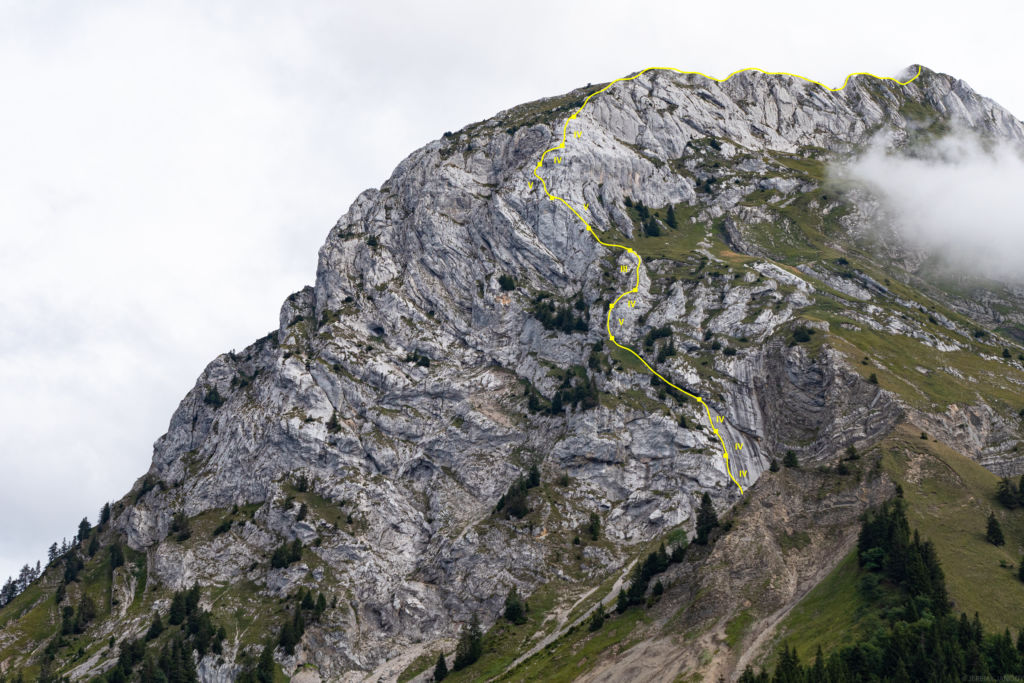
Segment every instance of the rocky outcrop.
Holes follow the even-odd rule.
[[[959,452],[969,456],[999,476],[1012,476],[1021,474],[1024,469],[1024,442],[1019,431],[1019,427],[1000,415],[984,402],[971,406],[949,405],[945,413],[926,413],[912,409],[908,416],[910,421],[922,429],[924,434],[949,445]]]
[[[285,300],[277,330],[238,353],[223,354],[207,366],[155,445],[152,468],[118,509],[115,524],[133,548],[148,551],[151,579],[165,586],[250,584],[275,599],[305,585],[342,597],[340,607],[309,633],[286,670],[313,663],[326,680],[374,667],[414,644],[452,637],[474,612],[492,620],[511,585],[526,593],[555,577],[568,577],[557,537],[571,536],[597,511],[610,544],[574,566],[571,580],[584,583],[625,562],[632,548],[692,520],[695,495],[707,489],[722,509],[740,499],[698,404],[674,398],[614,354],[605,340],[606,304],[625,288],[632,260],[601,247],[561,203],[547,200],[532,173],[542,150],[558,144],[564,118],[593,88],[574,91],[557,103],[524,105],[427,145],[404,160],[381,188],[363,192],[330,232],[320,252],[315,284]],[[842,354],[827,346],[814,353],[785,343],[794,319],[815,302],[816,284],[765,258],[771,250],[753,234],[766,212],[740,203],[757,190],[791,197],[816,186],[814,178],[781,162],[779,155],[847,154],[884,125],[898,141],[909,135],[908,102],[1013,143],[1024,141],[1022,124],[953,78],[928,72],[907,88],[858,77],[839,93],[795,79],[745,72],[723,84],[659,71],[617,85],[592,101],[571,127],[582,135],[542,170],[548,188],[585,213],[597,229],[630,237],[638,233],[624,198],[653,207],[687,204],[695,213],[684,229],[707,231],[694,252],[715,270],[681,278],[669,259],[646,259],[635,307],[623,311],[622,341],[641,349],[647,332],[668,325],[678,354],[664,358],[661,367],[705,398],[723,423],[725,442],[745,446],[731,454],[731,466],[749,488],[778,454],[792,448],[811,460],[827,460],[850,443],[872,443],[902,418],[903,404],[849,369]],[[533,502],[539,514],[529,526],[492,514],[498,499],[533,464],[539,464],[547,487],[567,474],[572,485]],[[257,508],[224,534],[180,544],[167,536],[175,514],[216,516],[249,504]],[[529,410],[530,391],[546,400],[587,380],[601,404],[547,412]],[[888,295],[879,282],[837,280],[810,266],[802,272],[849,296],[852,308]],[[278,544],[301,539],[309,556],[289,569],[269,569],[264,560]],[[711,249],[715,221],[723,221],[733,247],[762,258],[739,266]],[[570,329],[548,329],[534,311],[544,299],[585,322]],[[227,680],[236,670],[204,659],[203,680]],[[708,346],[719,339],[741,346],[730,356],[708,356]],[[976,434],[981,458],[992,431]]]
[[[703,680],[732,680],[759,654],[772,649],[777,626],[794,605],[816,585],[855,547],[862,513],[892,496],[895,488],[889,477],[874,470],[867,476],[846,478],[827,472],[784,470],[763,480],[734,512],[731,530],[710,547],[691,546],[686,563],[671,566],[659,579],[666,588],[658,603],[648,609],[648,618],[630,636],[640,642],[622,654],[612,653],[578,680],[591,682],[628,680],[671,681],[681,676],[696,676]]]

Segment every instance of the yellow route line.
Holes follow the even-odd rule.
[[[832,88],[818,81],[788,72],[771,72],[756,68],[747,68],[734,71],[724,78],[718,79],[700,72],[684,71],[670,67],[649,67],[631,76],[618,78],[586,97],[583,103],[564,123],[560,144],[543,152],[532,174],[540,181],[544,194],[552,201],[559,201],[576,216],[598,243],[606,247],[620,249],[635,257],[636,286],[622,293],[609,305],[606,321],[606,329],[611,343],[634,356],[655,376],[672,388],[695,400],[704,407],[709,425],[719,441],[728,476],[743,494],[743,488],[733,475],[729,462],[729,451],[719,430],[714,425],[714,420],[709,407],[702,397],[691,393],[672,383],[653,368],[634,350],[617,342],[610,326],[612,312],[619,301],[628,294],[639,293],[641,257],[635,250],[622,245],[604,242],[578,211],[565,199],[552,193],[548,188],[546,181],[539,173],[548,153],[565,148],[569,122],[577,118],[593,97],[607,91],[617,83],[633,80],[650,71],[670,71],[683,75],[697,75],[716,82],[725,82],[741,72],[754,71],[767,75],[782,75],[804,80],[834,93],[845,88],[853,76],[867,76],[880,80],[890,80],[904,87],[915,80],[922,74],[918,65],[917,73],[907,81],[902,82],[892,77],[882,77],[866,72],[848,74],[841,87]]]

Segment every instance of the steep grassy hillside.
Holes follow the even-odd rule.
[[[921,432],[907,425],[876,446],[864,457],[880,457],[884,470],[902,487],[910,525],[934,543],[945,574],[954,612],[978,613],[986,629],[999,632],[1007,628],[1014,634],[1024,626],[1024,585],[1016,574],[1024,553],[1024,510],[1006,510],[995,499],[997,476],[933,439],[921,439]],[[784,641],[795,647],[803,661],[810,661],[819,645],[827,653],[869,633],[878,626],[883,609],[865,598],[860,582],[864,573],[858,570],[856,552],[852,552],[783,620],[773,641],[777,645]],[[986,520],[991,511],[1000,520],[1007,544],[998,548],[985,540]],[[771,666],[776,660],[776,647],[765,652],[764,661]]]

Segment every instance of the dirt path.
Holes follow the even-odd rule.
[[[579,683],[616,683],[620,682],[671,683],[681,675],[699,671],[704,680],[734,680],[748,664],[753,664],[766,647],[770,647],[781,623],[796,605],[835,568],[840,558],[845,557],[856,541],[856,534],[850,534],[844,541],[840,552],[835,553],[836,562],[821,568],[811,577],[802,582],[804,589],[795,591],[782,607],[753,625],[748,632],[748,642],[743,643],[738,659],[732,661],[735,652],[725,645],[725,628],[728,618],[724,617],[695,640],[685,644],[670,635],[655,635],[630,647],[627,651],[604,661],[578,678]]]
[[[447,652],[454,650],[456,644],[454,640],[411,645],[401,654],[384,662],[371,672],[357,679],[367,683],[379,681],[394,681],[415,659],[428,650],[433,651],[443,650]],[[593,594],[599,588],[596,586],[585,593],[571,605],[557,610],[548,619],[557,619],[557,625],[552,633],[543,638],[529,650],[513,662],[503,673],[510,671],[560,637],[571,627],[588,619],[593,612],[593,607],[571,623],[567,623],[568,615]],[[635,560],[625,567],[608,593],[601,601],[602,606],[615,600],[619,592],[624,586],[635,563]],[[427,681],[433,670],[431,666],[412,681]],[[463,535],[475,522],[466,526],[463,530]]]
[[[810,591],[824,580],[850,551],[856,541],[856,535],[849,535],[845,541],[840,552],[835,553],[833,557],[837,558],[835,562],[821,568],[807,584],[806,588],[794,594],[787,604],[752,627],[750,631],[758,633],[750,642],[745,644],[741,655],[733,668],[733,672],[741,672],[747,665],[751,665],[755,659],[770,642],[782,620],[790,613],[792,609],[804,599]]]
[[[571,628],[590,618],[597,605],[587,611],[570,623],[566,621],[570,613],[593,593],[599,587],[594,587],[582,596],[572,605],[557,612],[558,624],[553,632],[542,639],[525,653],[515,660],[503,671],[501,675],[508,673],[550,644],[562,636]],[[606,608],[609,603],[616,600],[619,592],[623,587],[635,563],[635,560],[625,567],[607,594],[598,603]]]
[[[456,640],[443,640],[429,643],[412,644],[407,647],[403,653],[384,662],[373,671],[363,676],[361,680],[365,682],[388,681],[395,681],[398,677],[415,659],[428,650],[435,654],[441,650],[449,652],[455,649]],[[426,680],[428,676],[432,676],[433,670],[433,662],[425,671],[412,680]]]

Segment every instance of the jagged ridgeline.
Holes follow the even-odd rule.
[[[906,634],[940,644],[955,636],[970,668],[927,673],[1017,672],[1018,659],[994,660],[1022,625],[1024,513],[1014,502],[1023,465],[1024,309],[1020,291],[994,283],[931,280],[867,189],[831,181],[829,166],[853,157],[881,133],[903,154],[961,127],[998,145],[1021,146],[1024,124],[959,80],[924,69],[908,84],[857,75],[838,93],[795,77],[743,72],[723,82],[658,70],[615,85],[578,108],[600,85],[520,106],[445,136],[410,155],[380,188],[363,192],[331,231],[319,255],[315,285],[287,297],[276,330],[242,350],[221,355],[207,366],[155,445],[152,466],[128,493],[2,591],[0,674],[8,680],[428,680],[711,680],[819,665],[843,675],[917,676],[918,654],[853,667],[858,653],[899,652]],[[746,492],[733,485],[701,405],[667,386],[607,337],[607,306],[638,281],[627,251],[603,248],[561,202],[549,201],[533,174],[543,150],[559,144],[566,118],[578,112],[565,147],[538,170],[550,190],[583,211],[603,241],[628,247],[644,258],[634,305],[616,306],[616,340],[640,353],[660,374],[708,403],[731,450],[729,465]],[[871,546],[857,548],[863,514],[877,522]],[[1004,544],[985,540],[995,520]]]

